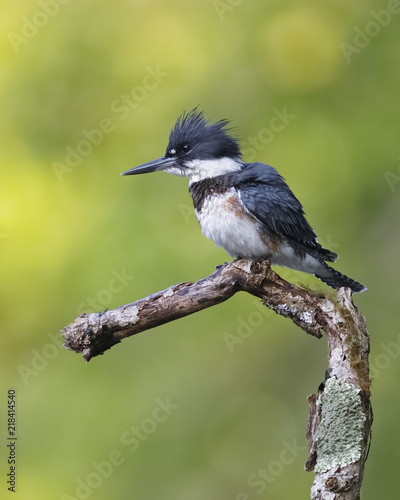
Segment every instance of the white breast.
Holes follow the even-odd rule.
[[[227,253],[234,257],[259,258],[268,257],[269,252],[265,244],[261,239],[258,232],[259,223],[248,214],[240,206],[236,206],[232,203],[237,197],[236,191],[232,189],[223,195],[213,195],[206,198],[200,212],[196,210],[196,216],[204,235],[211,240],[218,246],[224,248]]]
[[[234,159],[227,157],[211,160],[193,160],[185,165],[186,175],[190,177],[190,184],[206,178],[210,178],[241,170],[242,166],[240,159]]]

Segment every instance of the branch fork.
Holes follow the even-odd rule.
[[[101,313],[84,313],[77,317],[74,322],[62,330],[66,348],[82,354],[86,361],[103,353],[126,338],[226,301],[240,290],[258,297],[265,306],[290,319],[304,331],[320,339],[323,331],[327,337],[329,367],[318,394],[309,397],[310,414],[307,432],[310,454],[305,466],[306,470],[316,472],[315,480],[311,490],[311,499],[316,500],[359,500],[365,462],[368,454],[372,418],[368,356],[369,352],[369,338],[364,319],[352,301],[350,289],[344,288],[329,296],[300,288],[284,280],[271,269],[269,261],[253,261],[238,259],[221,266],[211,275],[199,281],[181,283],[129,304]]]

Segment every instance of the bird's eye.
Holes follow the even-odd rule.
[[[185,153],[186,153],[190,151],[190,146],[188,144],[184,144],[182,147],[182,151]]]

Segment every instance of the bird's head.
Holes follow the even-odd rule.
[[[126,171],[122,175],[132,175],[153,172],[163,170],[171,174],[190,177],[191,183],[205,178],[217,176],[240,169],[242,165],[240,148],[237,140],[229,135],[228,120],[223,120],[210,124],[204,117],[204,113],[196,108],[191,111],[180,116],[171,131],[165,156]]]

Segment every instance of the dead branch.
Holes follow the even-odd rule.
[[[223,302],[239,291],[244,291],[260,298],[262,303],[279,314],[289,318],[307,333],[320,338],[323,330],[327,337],[329,356],[329,368],[317,394],[309,397],[310,415],[307,433],[310,449],[310,454],[305,467],[307,471],[315,470],[316,474],[310,497],[315,500],[358,500],[368,451],[372,419],[368,358],[369,352],[369,338],[363,317],[352,302],[350,289],[340,289],[335,298],[307,291],[285,281],[272,271],[268,261],[236,260],[222,266],[211,275],[195,283],[182,283],[137,301],[103,313],[84,313],[62,331],[66,348],[81,353],[86,361],[104,352],[127,337],[188,315]]]

